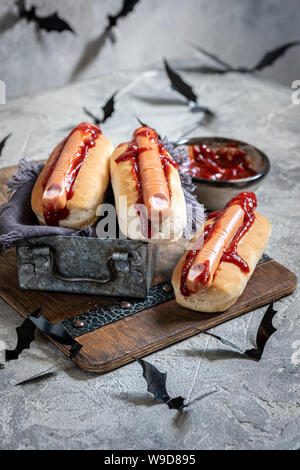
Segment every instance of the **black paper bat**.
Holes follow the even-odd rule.
[[[11,135],[11,133],[7,135],[0,143],[0,157],[2,154],[2,152],[6,142]]]
[[[154,366],[150,363],[142,359],[136,359],[143,368],[143,377],[145,378],[147,385],[147,390],[154,395],[156,401],[157,400],[162,401],[167,404],[170,409],[174,409],[181,410],[184,408],[184,399],[180,396],[173,398],[170,397],[167,391],[166,386],[167,373],[162,373]]]
[[[108,22],[108,24],[105,30],[106,33],[110,33],[110,36],[113,42],[115,41],[115,37],[111,33],[112,28],[116,26],[119,19],[126,16],[133,11],[133,10],[135,6],[139,1],[140,0],[124,0],[121,8],[117,14],[115,15],[109,15],[107,16]]]
[[[30,349],[30,345],[35,340],[35,334],[36,326],[31,320],[28,316],[20,326],[16,328],[17,334],[17,347],[13,350],[5,350],[5,358],[6,362],[13,360],[17,360],[22,351],[26,349]],[[39,314],[43,307],[40,307],[31,314],[32,318],[34,318]]]
[[[76,341],[69,334],[66,330],[62,322],[52,323],[47,320],[43,315],[38,318],[32,316],[28,317],[31,321],[37,327],[44,333],[55,341],[61,344],[66,345],[71,345],[70,354],[70,358],[73,359],[79,352],[82,347],[82,345]]]
[[[198,98],[191,86],[184,81],[181,77],[175,70],[171,68],[166,59],[164,59],[164,63],[166,72],[170,80],[172,88],[178,92],[182,95],[188,100],[190,108],[192,112],[203,112],[205,115],[214,116],[214,112],[209,109],[209,108],[202,106],[198,104]]]
[[[177,72],[176,72],[171,68],[166,59],[164,59],[164,61],[165,69],[170,80],[172,88],[181,94],[188,100],[192,102],[197,103],[197,96],[194,92],[191,86],[184,81]]]
[[[298,40],[279,46],[279,47],[269,51],[267,51],[260,61],[251,69],[254,71],[259,71],[265,68],[265,67],[273,65],[274,62],[279,58],[290,48],[300,44],[300,40]]]
[[[284,44],[276,48],[266,52],[262,58],[252,67],[234,67],[224,61],[216,55],[206,50],[200,46],[193,44],[194,47],[203,54],[218,63],[222,68],[206,67],[205,73],[225,73],[229,72],[250,73],[263,70],[265,67],[273,65],[288,49],[292,47],[300,44],[300,40],[297,40]],[[201,73],[201,66],[199,70]]]
[[[18,359],[19,356],[24,349],[29,349],[32,342],[35,338],[35,331],[37,327],[44,333],[59,343],[71,346],[70,353],[70,358],[73,359],[78,353],[82,347],[82,345],[74,340],[67,332],[64,326],[61,322],[55,323],[48,322],[42,314],[38,319],[38,317],[43,307],[40,307],[26,318],[20,327],[16,328],[18,340],[16,348],[13,350],[5,350],[5,357],[7,361]]]
[[[56,12],[48,16],[42,17],[36,14],[36,7],[32,6],[30,9],[26,9],[25,2],[24,0],[17,0],[16,4],[17,4],[20,19],[25,19],[29,22],[33,22],[41,29],[43,29],[49,32],[52,31],[62,32],[63,31],[69,31],[75,34],[75,32],[67,22],[58,16]]]
[[[103,123],[110,117],[111,117],[115,110],[115,97],[118,92],[118,90],[114,92],[114,93],[107,101],[103,106],[102,108],[103,112],[103,117],[102,119],[98,117],[92,113],[86,108],[84,107],[83,109],[86,114],[93,119],[94,124],[98,125]]]
[[[261,359],[265,346],[268,340],[271,336],[276,330],[272,323],[273,318],[277,312],[273,308],[273,300],[268,307],[263,317],[258,329],[256,337],[256,343],[257,347],[249,350],[245,351],[245,354],[249,357],[258,361]]]
[[[112,41],[114,43],[116,39],[113,33],[113,29],[116,25],[119,19],[128,15],[133,9],[135,5],[140,0],[124,0],[123,5],[119,12],[115,15],[107,15],[108,23],[104,30],[95,38],[89,41],[86,45],[82,53],[71,74],[70,81],[72,81],[95,60],[104,46],[106,42],[108,36]]]
[[[264,349],[266,343],[270,337],[276,330],[273,326],[272,321],[273,317],[278,312],[273,309],[273,302],[271,302],[266,311],[263,317],[258,329],[256,338],[256,342],[257,348],[250,349],[245,351],[243,351],[236,345],[230,341],[212,333],[196,328],[195,329],[201,333],[214,337],[225,345],[229,346],[237,350],[244,356],[246,356],[257,361],[261,359]]]

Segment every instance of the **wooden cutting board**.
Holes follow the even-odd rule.
[[[297,283],[296,275],[274,260],[270,260],[258,265],[245,290],[234,306],[222,313],[215,314],[197,313],[181,307],[173,300],[161,304],[100,328],[92,332],[80,336],[76,339],[83,347],[74,361],[77,365],[86,370],[99,373],[105,373],[130,362],[136,358],[144,356],[179,341],[199,333],[197,329],[206,330],[291,293],[295,290]],[[0,296],[25,317],[43,304],[43,313],[48,320],[55,322],[67,319],[91,309],[111,302],[117,299],[111,297],[32,291],[23,291],[18,287],[15,249],[0,257]],[[153,281],[153,284],[170,279],[174,266],[180,255],[180,250],[175,246],[164,246],[162,250]],[[17,168],[13,167],[0,170],[0,204],[4,203],[6,199],[5,181]],[[49,338],[55,345],[67,355],[69,354],[69,347],[57,343]]]

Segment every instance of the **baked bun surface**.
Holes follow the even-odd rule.
[[[248,264],[250,271],[249,273],[245,273],[237,266],[232,263],[226,262],[221,262],[216,272],[214,279],[210,288],[200,293],[190,294],[188,298],[182,295],[180,289],[181,274],[186,258],[186,252],[183,254],[175,268],[172,278],[172,284],[174,289],[176,300],[181,306],[197,311],[210,313],[223,312],[233,305],[243,292],[259,260],[266,249],[271,231],[270,223],[267,218],[255,212],[256,220],[238,244],[237,252]]]
[[[156,243],[175,241],[180,238],[187,223],[187,217],[185,200],[178,171],[178,170],[170,164],[170,170],[168,178],[169,187],[171,192],[170,215],[166,220],[160,223],[159,230],[152,238],[148,238],[142,233],[140,216],[139,216],[135,207],[139,197],[136,180],[133,173],[131,160],[127,160],[116,163],[116,159],[128,149],[130,143],[123,143],[116,148],[111,156],[110,163],[111,180],[114,193],[115,203],[120,228],[123,234],[132,239],[137,240],[141,240]],[[172,159],[170,154],[168,158]]]
[[[110,156],[115,148],[107,137],[100,135],[97,139],[94,147],[90,148],[86,157],[78,173],[75,184],[73,197],[67,201],[66,209],[69,211],[69,215],[63,220],[59,220],[58,225],[64,227],[75,229],[80,229],[89,225],[93,225],[98,219],[96,214],[97,208],[103,202],[109,181],[109,168]],[[54,149],[38,178],[32,192],[31,203],[32,209],[41,225],[46,225],[42,200],[44,190],[43,186],[45,177],[52,163],[63,146],[64,140]]]

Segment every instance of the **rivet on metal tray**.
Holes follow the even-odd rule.
[[[77,319],[76,319],[72,322],[72,326],[75,328],[80,328],[84,327],[85,324],[83,320]]]
[[[34,271],[34,266],[31,264],[23,264],[20,266],[20,270],[23,272],[28,273],[33,273]]]
[[[136,270],[132,270],[131,273],[130,277],[132,282],[138,285],[142,283],[144,279],[143,274],[142,272]]]
[[[163,286],[162,289],[166,292],[171,292],[173,291],[173,287],[171,285],[167,284]]]
[[[23,258],[27,258],[31,257],[32,253],[32,252],[28,246],[23,246],[18,249],[18,254]]]
[[[120,305],[122,309],[126,309],[131,307],[132,305],[130,302],[126,301],[122,301]]]

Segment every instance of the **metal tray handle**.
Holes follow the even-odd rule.
[[[107,268],[108,272],[108,276],[100,279],[98,278],[74,277],[68,277],[64,276],[58,272],[56,266],[52,250],[49,249],[50,263],[53,275],[58,279],[65,282],[91,282],[101,284],[106,284],[110,282],[116,278],[116,273],[113,267],[113,263],[111,262],[118,261],[126,261],[128,262],[131,258],[130,253],[123,252],[116,252],[112,253],[112,255],[107,258],[106,263]]]

